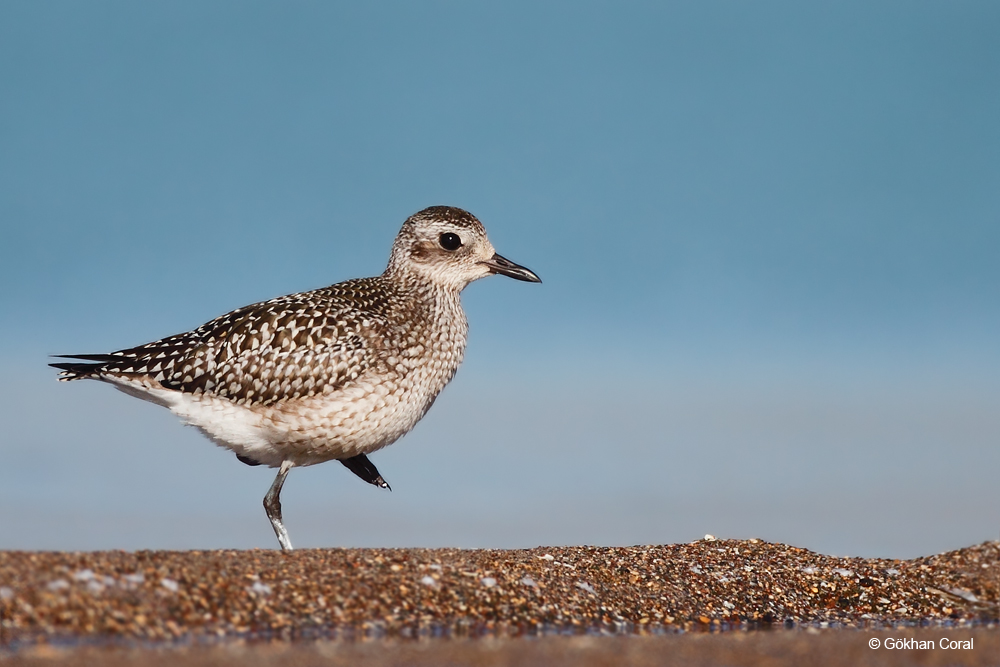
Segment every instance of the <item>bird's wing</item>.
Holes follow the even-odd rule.
[[[209,394],[229,399],[238,404],[264,405],[327,393],[347,384],[377,362],[377,350],[387,325],[379,309],[335,287],[287,296],[242,308],[215,319],[192,331],[107,355],[73,355],[93,363],[61,363],[52,365],[62,370],[61,379],[113,376],[146,376],[168,389],[197,394]]]

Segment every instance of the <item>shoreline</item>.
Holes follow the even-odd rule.
[[[161,645],[255,639],[334,639],[540,637],[555,635],[662,635],[786,627],[896,629],[928,625],[947,629],[989,626],[1000,616],[1000,542],[988,542],[941,554],[908,560],[829,557],[800,548],[757,540],[705,540],[686,544],[626,547],[554,547],[514,550],[402,549],[307,549],[286,553],[271,550],[47,552],[0,551],[0,648],[22,647],[37,643],[137,642]]]

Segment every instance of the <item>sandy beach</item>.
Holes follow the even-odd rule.
[[[611,664],[627,652],[633,664],[670,664],[664,657],[772,654],[772,665],[805,650],[832,661],[857,651],[858,661],[917,655],[912,651],[871,650],[866,643],[870,636],[895,638],[930,632],[928,641],[977,638],[976,650],[923,652],[927,660],[948,659],[947,664],[990,664],[970,661],[1000,655],[1000,634],[995,630],[1000,596],[1000,543],[990,542],[913,561],[827,557],[804,549],[761,541],[707,539],[688,544],[626,547],[566,547],[519,550],[385,549],[333,549],[293,551],[89,552],[0,552],[0,648],[8,660],[26,664],[56,658],[87,661],[99,651],[102,664],[131,664],[184,659],[186,664],[304,664],[360,661],[373,664],[534,664],[560,664],[556,656],[578,655],[577,664]],[[824,648],[829,641],[845,649],[835,654]]]

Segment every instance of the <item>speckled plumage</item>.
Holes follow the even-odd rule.
[[[337,459],[371,483],[387,486],[364,455],[389,445],[414,427],[455,373],[464,355],[468,327],[458,294],[469,282],[495,272],[537,283],[536,275],[494,253],[480,222],[468,212],[450,207],[431,207],[408,218],[395,240],[387,270],[379,277],[357,279],[240,308],[188,332],[106,355],[73,355],[88,362],[57,363],[62,381],[87,378],[109,382],[123,391],[164,406],[248,463],[282,467],[276,488],[289,468]]]

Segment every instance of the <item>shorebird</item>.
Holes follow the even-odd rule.
[[[59,380],[93,379],[109,383],[127,394],[164,406],[248,465],[279,469],[264,499],[264,508],[283,551],[293,548],[281,515],[280,491],[291,468],[338,460],[366,482],[382,488],[390,488],[366,455],[397,441],[415,426],[456,372],[465,352],[468,327],[459,294],[470,282],[496,273],[527,282],[542,282],[535,273],[497,254],[480,221],[464,209],[436,205],[407,218],[393,244],[388,265],[381,276],[350,280],[324,288],[284,296],[234,310],[191,331],[108,354],[55,355],[76,361],[50,364],[61,370]]]

